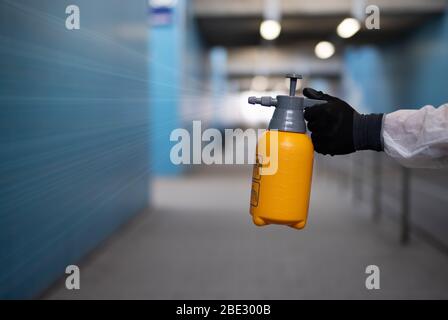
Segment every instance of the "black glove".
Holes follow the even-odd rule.
[[[360,150],[368,150],[383,151],[381,135],[382,122],[383,114],[377,114],[361,115],[349,105],[340,99],[310,88],[305,88],[302,93],[308,98],[327,101],[327,103],[306,108],[304,112],[304,117],[307,121],[308,128],[311,132],[311,136],[316,152],[324,154],[337,155],[348,154]]]

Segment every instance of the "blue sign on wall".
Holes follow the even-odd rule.
[[[176,4],[176,0],[149,0],[149,6],[150,22],[152,26],[162,26],[169,25],[173,23],[174,15],[174,8]]]

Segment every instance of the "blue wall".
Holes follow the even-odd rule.
[[[224,105],[224,101],[223,96],[228,93],[227,64],[228,57],[226,48],[222,47],[215,47],[210,50],[209,54],[210,60],[210,80],[212,93],[211,94],[212,100],[213,113],[211,121],[212,125],[210,126],[217,128],[223,127],[226,125],[219,115],[221,115],[220,111],[222,110]]]
[[[151,110],[151,125],[152,129],[150,134],[151,148],[153,163],[151,167],[152,171],[156,174],[162,175],[179,173],[181,168],[170,163],[170,135],[172,130],[180,126],[179,117],[181,98],[182,93],[181,89],[182,69],[182,49],[181,40],[184,32],[183,23],[184,10],[183,5],[183,1],[181,0],[176,7],[171,9],[171,21],[163,25],[154,25],[151,27],[150,40],[150,61],[149,68],[150,72]]]
[[[346,87],[347,98],[353,103],[367,111],[386,112],[404,108],[419,108],[427,104],[438,106],[448,101],[448,95],[446,78],[448,73],[448,12],[442,16],[436,18],[417,29],[410,34],[386,46],[380,47],[374,45],[357,47],[352,47],[346,51],[344,60],[346,73],[344,79]]]
[[[204,78],[206,63],[204,59],[202,42],[192,14],[193,7],[189,4],[190,0],[178,0],[172,11],[172,18],[169,23],[161,25],[152,25],[150,36],[150,81],[151,103],[151,131],[150,135],[152,164],[151,169],[154,175],[175,175],[181,173],[184,168],[180,165],[174,165],[170,160],[170,153],[172,146],[177,142],[170,142],[170,133],[177,128],[184,128],[189,129],[192,120],[200,119],[200,110],[199,105],[200,101],[208,91],[204,87]]]
[[[147,206],[149,159],[148,143],[149,115],[147,67],[147,9],[145,0],[73,0],[67,1],[39,0],[0,0],[0,252],[0,298],[32,298],[63,274],[68,264],[77,263],[79,259],[124,222]],[[65,28],[65,7],[70,4],[79,5],[81,12],[81,30],[69,31]]]

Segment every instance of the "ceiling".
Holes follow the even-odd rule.
[[[380,8],[381,30],[368,30],[364,27],[353,38],[343,41],[337,37],[335,31],[338,24],[345,18],[352,15],[353,2],[349,0],[280,0],[282,33],[273,43],[278,46],[299,44],[304,41],[316,40],[333,40],[341,42],[370,42],[387,41],[402,36],[437,15],[441,14],[446,7],[446,0],[388,0],[364,1],[366,5],[373,2]],[[234,47],[263,44],[264,40],[259,36],[259,26],[263,19],[264,0],[194,0],[194,12],[201,33],[207,46],[217,46]]]
[[[227,48],[227,61],[226,70],[229,81],[240,90],[249,90],[254,76],[259,75],[268,76],[271,90],[283,82],[282,77],[292,69],[303,75],[304,79],[323,78],[335,82],[343,74],[341,56],[342,49],[348,44],[379,43],[390,42],[405,35],[436,16],[443,14],[447,7],[447,0],[279,0],[282,30],[280,36],[274,41],[263,40],[259,33],[259,27],[264,18],[265,1],[275,0],[193,0],[194,15],[206,47],[222,46]],[[356,35],[349,39],[339,38],[336,33],[337,26],[343,19],[351,16],[364,17],[365,6],[376,4],[380,10],[380,30],[367,30],[364,25]],[[324,60],[318,59],[314,53],[314,47],[320,40],[329,40],[336,46],[336,52],[331,58]]]

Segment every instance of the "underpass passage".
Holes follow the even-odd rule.
[[[448,235],[445,230],[448,223],[448,213],[447,209],[448,203],[448,186],[446,182],[448,177],[448,169],[430,169],[404,168],[384,153],[370,152],[364,152],[345,157],[335,157],[325,163],[329,168],[328,172],[333,173],[333,178],[343,182],[351,179],[354,200],[370,206],[370,214],[374,220],[383,218],[394,220],[402,225],[403,215],[407,215],[408,232],[422,237],[443,252],[448,253]]]
[[[81,276],[81,290],[66,290],[63,278],[43,295],[44,299],[291,299],[331,298],[348,299],[384,299],[448,298],[446,287],[448,280],[448,257],[425,241],[415,236],[409,245],[403,247],[398,240],[397,224],[385,218],[374,224],[369,217],[371,208],[363,202],[353,203],[351,189],[324,169],[325,161],[316,162],[308,224],[302,231],[280,226],[255,227],[248,212],[250,190],[251,166],[231,166],[207,167],[176,178],[155,178],[152,185],[153,209],[136,217],[80,264]],[[367,290],[365,286],[366,275],[365,270],[368,265],[377,265],[380,269],[380,290]]]
[[[417,109],[428,104],[437,106],[447,102],[446,79],[448,72],[448,13],[445,0],[381,1],[381,28],[369,30],[364,22],[351,38],[338,39],[338,28],[362,1],[282,1],[277,24],[278,38],[270,42],[260,30],[265,23],[268,1],[237,1],[207,0],[163,1],[77,0],[75,4],[54,0],[0,0],[0,293],[0,299],[186,298],[270,299],[331,298],[447,298],[448,222],[448,170],[405,170],[383,155],[363,152],[345,157],[316,157],[311,205],[306,229],[299,231],[283,226],[254,227],[249,212],[252,167],[248,166],[200,166],[206,146],[214,144],[225,147],[225,164],[238,163],[238,154],[253,158],[256,146],[245,148],[245,129],[267,129],[273,110],[248,106],[248,97],[266,95],[274,97],[288,93],[284,80],[285,73],[303,74],[303,81],[296,81],[297,97],[308,86],[344,100],[361,113],[390,113],[403,108]],[[372,264],[380,267],[380,290],[367,290],[365,269]],[[80,267],[80,290],[66,290],[66,270],[75,265]],[[177,154],[187,161],[172,161],[178,133],[189,146]],[[217,159],[222,149],[208,149]],[[329,51],[323,56],[318,53],[323,44]]]

